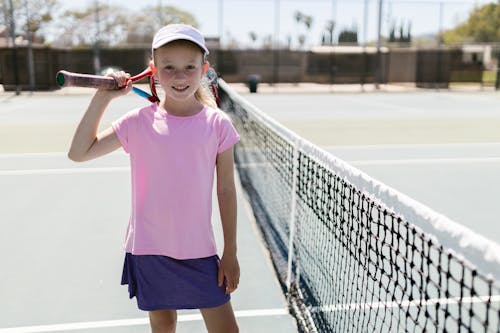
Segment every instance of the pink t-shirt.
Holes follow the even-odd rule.
[[[154,103],[147,107],[129,112],[114,122],[112,126],[119,139],[124,150],[130,154],[132,189],[132,203],[131,214],[126,234],[125,251],[138,255],[150,254],[167,256],[178,259],[187,259],[208,257],[217,253],[211,221],[212,203],[212,195],[216,158],[217,154],[229,149],[239,140],[239,136],[227,115],[220,110],[206,107],[194,116],[182,117],[170,115]]]

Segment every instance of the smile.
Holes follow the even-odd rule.
[[[172,90],[173,89],[178,92],[182,92],[186,91],[189,87],[190,86],[172,86]]]

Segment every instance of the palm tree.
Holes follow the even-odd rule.
[[[300,11],[296,11],[294,15],[295,19],[297,23],[298,26],[302,20],[303,16],[303,15]]]
[[[297,36],[299,36],[300,25],[302,21],[303,15],[300,11],[296,11],[294,14],[294,17],[297,24],[296,27],[296,32]],[[299,43],[300,46],[300,41],[298,41]],[[298,38],[300,37],[296,37]]]
[[[298,36],[298,40],[300,48],[303,48],[304,45],[306,40],[306,36],[304,34],[301,34]]]
[[[311,26],[312,26],[313,20],[312,16],[306,15],[304,15],[303,20],[303,22],[306,28],[307,32],[307,37],[305,38],[309,39]]]
[[[254,46],[256,41],[258,37],[256,33],[254,31],[250,31],[249,33],[249,37],[252,42],[252,46]]]
[[[307,15],[297,10],[294,14],[295,21],[297,22],[297,29],[298,41],[301,48],[304,46],[308,35],[309,35],[313,20],[312,16]],[[298,30],[302,22],[305,26],[307,31],[307,35],[303,34],[299,33]]]
[[[332,20],[328,20],[326,26],[326,30],[328,34],[329,35],[327,35],[329,39],[327,43],[327,38],[325,38],[325,42],[323,43],[333,45],[333,33],[335,26],[335,22]]]
[[[310,30],[313,20],[312,16],[306,15],[303,17],[303,21],[308,31],[309,30]]]

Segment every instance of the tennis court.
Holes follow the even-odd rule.
[[[277,273],[301,332],[355,332],[366,331],[399,332],[430,331],[498,332],[500,328],[500,248],[497,241],[498,229],[492,225],[497,212],[489,210],[498,197],[498,160],[496,95],[461,95],[446,93],[339,95],[327,102],[324,96],[291,95],[278,101],[273,109],[266,106],[286,127],[227,89],[224,104],[236,120],[237,127],[245,138],[236,150],[237,166],[261,229],[270,248]],[[323,147],[360,168],[354,167],[287,129],[292,128],[319,145],[342,145]],[[458,221],[471,220],[460,224],[420,203],[439,208]],[[267,96],[250,97],[260,104]],[[338,118],[324,117],[329,112]],[[483,198],[491,195],[492,201]],[[472,230],[482,230],[482,235]]]
[[[0,213],[1,219],[0,248],[3,264],[0,273],[0,332],[149,332],[147,313],[137,310],[135,300],[129,300],[126,286],[120,286],[123,253],[122,246],[129,214],[130,196],[130,181],[127,155],[120,151],[91,162],[78,164],[67,159],[66,152],[73,132],[91,96],[86,90],[66,93],[65,92],[26,94],[16,97],[5,94],[0,97],[0,135],[2,139],[0,151]],[[239,255],[242,276],[239,290],[233,294],[233,304],[242,332],[264,332],[269,328],[286,332],[294,331],[293,321],[286,309],[286,301],[279,288],[269,260],[252,221],[252,213],[238,187]],[[178,332],[204,332],[204,325],[198,311],[179,311]],[[131,107],[144,105],[144,101],[133,94],[114,102],[103,121],[107,124]],[[214,224],[219,250],[222,237],[219,217],[214,213]],[[212,212],[218,212],[216,198]]]
[[[122,261],[122,243],[129,212],[129,173],[126,154],[118,152],[93,162],[78,164],[68,161],[65,155],[73,131],[89,98],[88,92],[60,92],[16,96],[0,95],[0,167],[2,232],[0,236],[0,249],[4,255],[4,266],[0,273],[0,293],[4,296],[0,306],[0,332],[41,332],[62,331],[89,332],[148,332],[146,316],[127,297],[125,287],[119,286]],[[385,93],[285,94],[244,94],[245,98],[288,127],[376,178],[495,241],[500,239],[500,226],[496,222],[500,209],[496,203],[500,193],[500,113],[499,109],[500,95],[493,93],[461,94],[445,92],[403,92],[394,94]],[[248,197],[239,186],[239,255],[242,274],[240,289],[233,295],[233,303],[242,332],[295,332],[292,316],[286,313],[286,301],[249,207]],[[143,105],[143,100],[131,95],[113,103],[103,122],[107,124],[132,107]],[[202,332],[203,323],[195,311],[180,312],[179,332]],[[494,309],[499,309],[499,299],[493,299]],[[221,236],[219,227],[216,231],[220,243]],[[219,224],[215,214],[215,226]]]
[[[415,92],[379,93],[291,94],[283,93],[277,98],[271,94],[242,94],[246,99],[295,132],[376,178],[458,222],[496,241],[500,240],[500,226],[497,222],[500,210],[497,200],[500,196],[500,110],[500,94],[493,92],[481,92],[413,91]]]

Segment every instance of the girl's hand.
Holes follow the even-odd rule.
[[[222,287],[224,283],[224,278],[226,282],[226,289],[225,293],[229,294],[236,290],[239,284],[240,272],[239,264],[236,255],[228,255],[224,254],[221,259],[218,272],[218,283],[219,287]]]
[[[130,80],[131,75],[122,71],[118,72],[116,72],[108,74],[105,76],[111,77],[116,81],[118,85],[122,89],[114,90],[98,90],[99,95],[100,94],[104,94],[112,98],[114,98],[128,94],[132,89],[132,83]]]

